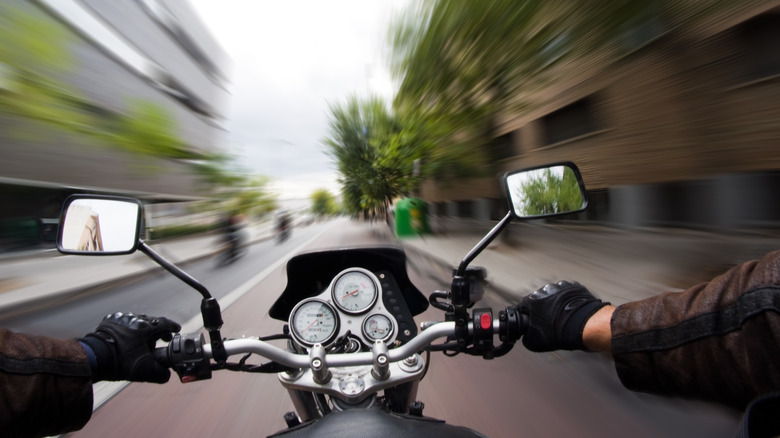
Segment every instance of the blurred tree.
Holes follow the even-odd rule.
[[[320,189],[313,192],[310,197],[312,202],[311,211],[314,214],[318,216],[328,216],[338,213],[338,207],[335,197],[326,189]]]
[[[113,125],[105,134],[105,139],[125,150],[133,153],[162,158],[179,159],[198,159],[215,160],[219,157],[203,153],[199,153],[188,147],[176,134],[176,124],[165,108],[152,102],[141,100],[130,100],[128,114],[117,116]]]
[[[67,32],[53,22],[29,15],[7,6],[1,6],[0,11],[0,114],[18,116],[30,121],[43,123],[56,128],[81,134],[91,134],[91,115],[78,103],[83,101],[76,91],[64,84],[57,76],[70,68],[71,60],[64,46],[69,40]],[[24,132],[29,135],[29,129]]]
[[[276,198],[267,188],[269,180],[267,177],[259,176],[253,177],[246,177],[230,186],[223,186],[223,189],[217,194],[217,198],[220,202],[222,208],[233,213],[240,213],[255,216],[263,216],[277,209],[278,205]]]
[[[523,203],[514,205],[520,209],[523,215],[532,216],[579,210],[582,206],[583,200],[577,178],[569,168],[564,168],[563,174],[559,175],[547,168],[523,182],[517,189],[514,197]]]
[[[426,174],[438,177],[455,177],[494,172],[490,140],[494,137],[503,111],[517,112],[544,101],[535,95],[560,78],[573,75],[569,62],[629,51],[702,12],[725,2],[721,0],[704,0],[700,2],[615,0],[611,1],[587,0],[493,0],[488,2],[455,0],[427,0],[413,3],[404,15],[394,23],[390,31],[391,60],[394,76],[402,81],[393,105],[400,117],[412,117],[418,120],[416,125],[432,143]]]
[[[192,160],[191,162],[202,177],[204,182],[212,187],[230,187],[243,185],[247,177],[247,171],[236,164],[236,158],[227,154],[215,154],[210,156],[208,160]]]
[[[336,161],[340,175],[344,208],[350,213],[372,213],[383,215],[395,198],[409,192],[414,188],[417,178],[413,176],[414,160],[421,157],[422,152],[409,137],[409,131],[402,129],[399,120],[391,115],[385,103],[377,97],[372,97],[362,101],[351,95],[345,104],[331,105],[330,136],[323,141],[329,148],[328,154]]]

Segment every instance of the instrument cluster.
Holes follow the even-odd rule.
[[[329,286],[319,295],[299,302],[292,311],[289,318],[289,324],[293,338],[300,344],[306,347],[311,347],[317,343],[327,347],[336,340],[348,334],[358,338],[368,347],[378,340],[389,344],[395,340],[398,331],[396,319],[385,307],[381,297],[382,291],[381,283],[375,274],[363,268],[353,267],[344,270],[334,277]]]

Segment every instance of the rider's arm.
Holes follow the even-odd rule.
[[[53,435],[82,428],[90,418],[92,411],[92,392],[91,371],[85,351],[77,340],[62,340],[16,333],[0,328],[0,430],[3,436],[42,436]]]
[[[588,350],[596,352],[603,351],[607,352],[610,351],[612,338],[611,321],[612,316],[615,310],[614,306],[609,305],[602,308],[589,318],[583,330],[583,344]]]
[[[0,328],[0,436],[48,436],[81,429],[91,417],[93,403],[92,383],[103,380],[121,380],[163,383],[169,380],[170,371],[152,358],[152,351],[158,339],[170,340],[172,333],[181,330],[180,325],[166,318],[142,315],[115,313],[104,318],[94,331],[77,340],[64,340],[16,333]]]
[[[695,286],[681,293],[668,293],[617,307],[611,316],[611,350],[619,377],[626,387],[633,390],[717,401],[741,409],[762,393],[780,390],[780,263],[780,251],[769,254],[760,260],[745,263],[706,283]],[[604,314],[601,319],[594,320],[591,328],[604,325]]]

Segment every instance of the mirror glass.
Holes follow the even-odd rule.
[[[511,173],[506,178],[507,191],[515,216],[523,218],[545,217],[565,214],[583,210],[587,204],[579,173],[573,165],[565,164],[561,164],[548,167],[544,167]]]
[[[85,199],[75,199],[69,204],[62,220],[58,243],[61,250],[67,251],[93,253],[127,253],[135,250],[138,239],[140,205],[134,202],[104,199]]]

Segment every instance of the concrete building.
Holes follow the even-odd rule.
[[[610,56],[581,59],[561,67],[561,79],[538,94],[533,109],[521,113],[505,112],[495,133],[494,154],[500,158],[495,167],[499,172],[564,160],[577,163],[590,190],[591,207],[578,218],[630,226],[675,226],[713,228],[748,228],[780,226],[780,96],[780,1],[750,1],[729,3],[712,14],[689,21],[687,26],[669,29],[650,21],[617,43],[623,45]],[[425,183],[421,196],[431,202],[431,214],[496,220],[507,210],[495,177],[443,184]]]
[[[158,110],[145,122],[166,124],[184,148],[195,155],[217,152],[224,104],[227,97],[225,64],[226,56],[187,2],[178,0],[35,0],[7,0],[2,6],[4,15],[24,18],[53,27],[68,38],[59,43],[67,53],[68,69],[46,72],[78,93],[81,109],[112,123],[121,115],[132,115],[147,108]],[[52,239],[51,231],[41,224],[41,219],[57,217],[63,199],[70,193],[82,191],[136,196],[150,202],[175,202],[201,199],[203,186],[190,161],[171,158],[159,158],[122,149],[108,141],[96,141],[89,136],[52,128],[48,124],[34,123],[4,113],[0,117],[0,188],[4,205],[0,212],[0,248]],[[15,26],[14,22],[6,21],[3,26]]]

